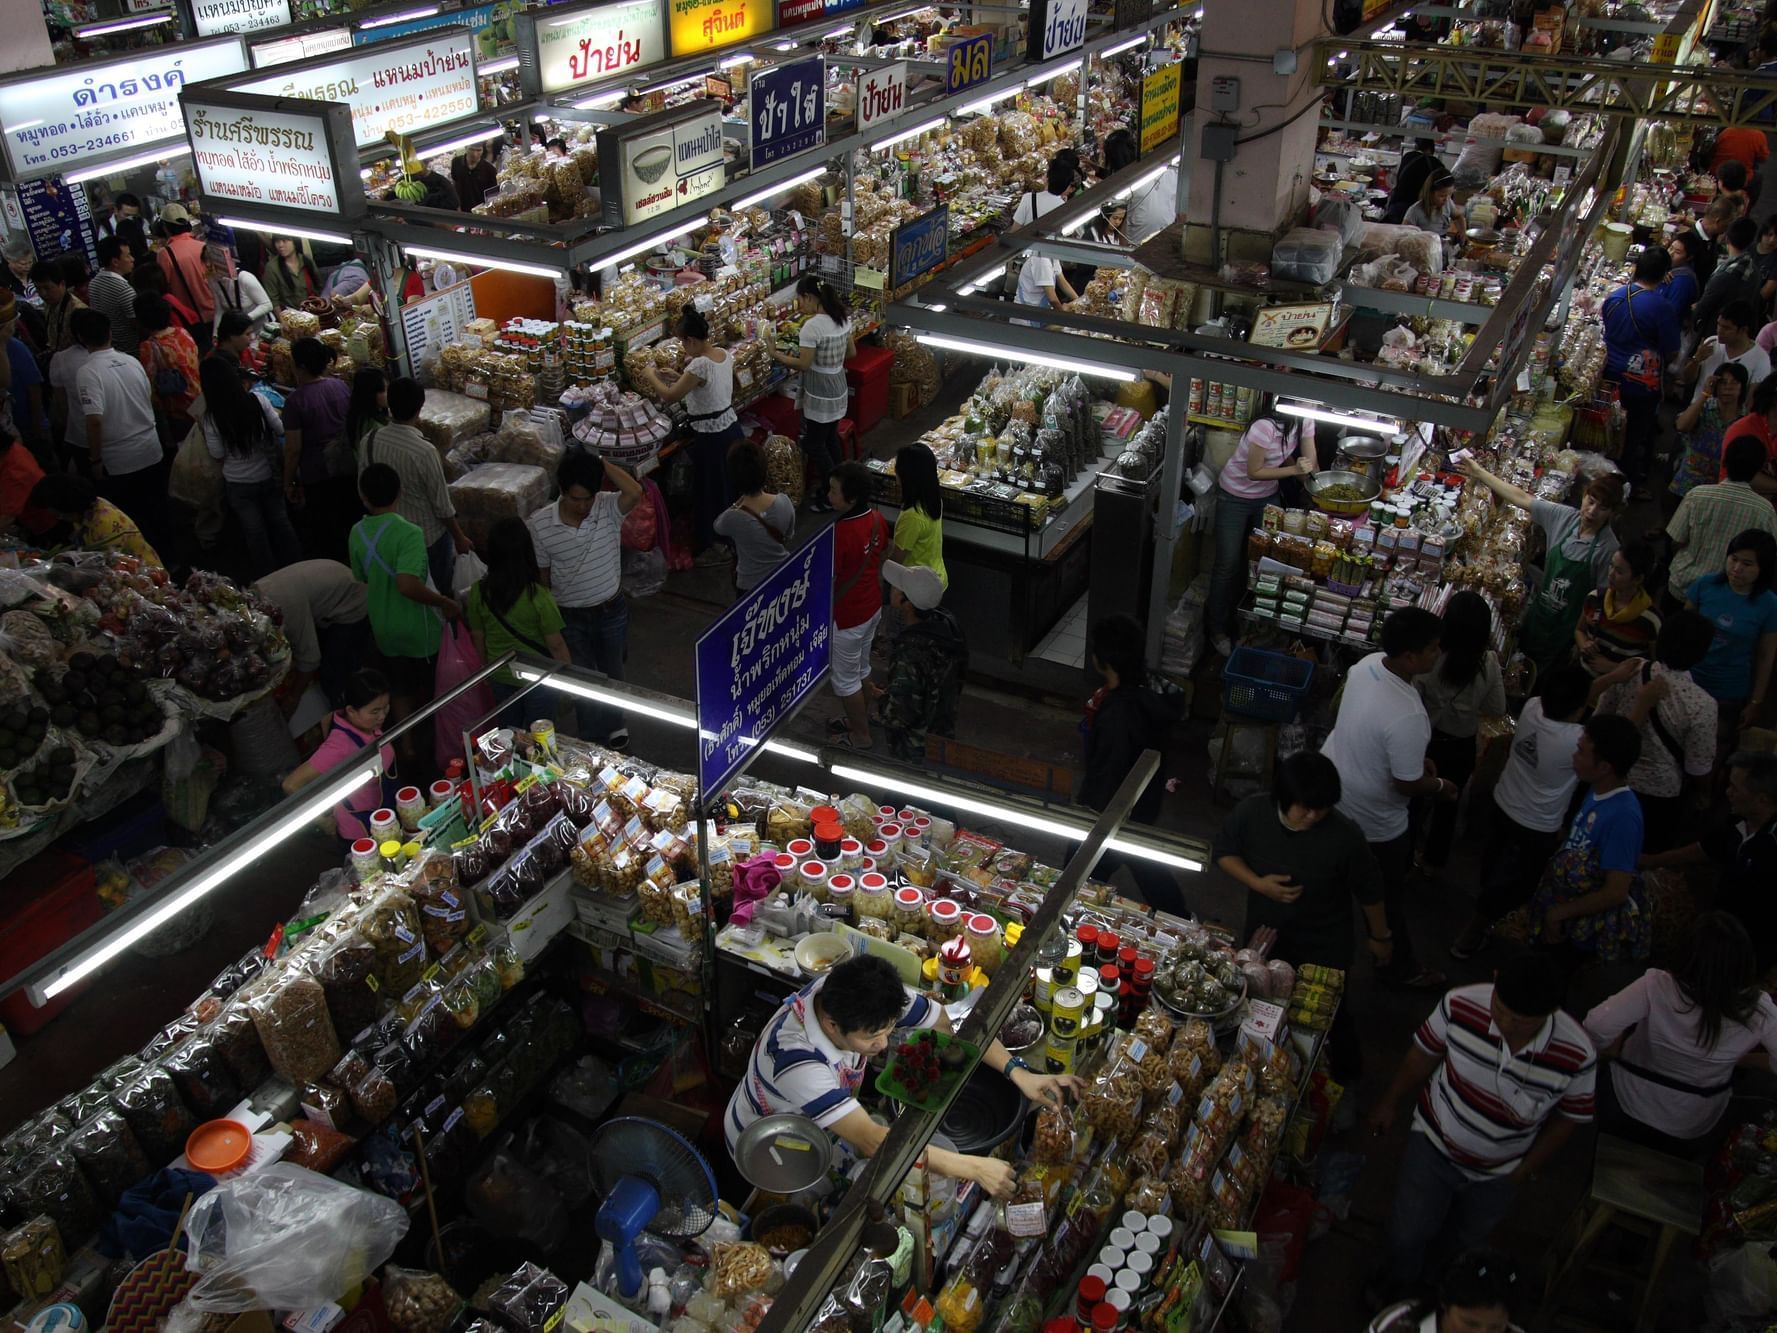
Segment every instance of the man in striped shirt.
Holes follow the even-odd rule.
[[[1402,1158],[1389,1228],[1385,1298],[1407,1294],[1424,1276],[1429,1249],[1446,1233],[1455,1252],[1483,1244],[1509,1211],[1518,1187],[1566,1144],[1577,1125],[1593,1120],[1596,1052],[1580,1023],[1559,1009],[1565,982],[1559,966],[1547,953],[1525,952],[1506,961],[1492,983],[1451,989],[1418,1031],[1399,1072],[1368,1120],[1373,1134],[1387,1135],[1402,1099],[1418,1089],[1411,1136]]]
[[[135,290],[129,280],[135,261],[130,248],[114,235],[98,240],[96,251],[99,270],[88,284],[88,306],[106,316],[111,325],[112,345],[119,353],[132,358],[137,356],[141,333],[135,318]]]

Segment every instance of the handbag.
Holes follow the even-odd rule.
[[[156,363],[152,382],[155,394],[162,398],[174,398],[184,395],[188,389],[188,382],[182,371],[164,364],[159,346],[151,342],[150,344],[154,349],[153,356]]]
[[[1653,394],[1659,394],[1662,388],[1664,371],[1664,358],[1658,349],[1645,346],[1630,357],[1620,376],[1623,382],[1634,384]],[[1640,324],[1633,307],[1633,292],[1624,291],[1624,305],[1638,334],[1645,340],[1647,336]]]
[[[546,658],[550,655],[548,648],[529,636],[515,629],[484,594],[480,602],[485,608],[506,631],[515,640]]]
[[[1682,780],[1684,773],[1683,749],[1660,718],[1657,705],[1648,714],[1648,722],[1663,746],[1668,752],[1679,772]],[[1649,683],[1652,678],[1652,664],[1644,662],[1640,673],[1643,684]]]

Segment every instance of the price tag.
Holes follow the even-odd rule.
[[[1572,167],[1568,163],[1556,167],[1553,174],[1552,183],[1557,187],[1563,187],[1572,177]]]
[[[1012,1236],[1022,1238],[1044,1236],[1047,1232],[1044,1206],[1041,1201],[1008,1205],[1005,1209],[1007,1230]]]

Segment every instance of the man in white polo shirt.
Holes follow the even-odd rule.
[[[1385,911],[1393,944],[1392,961],[1382,976],[1389,983],[1427,989],[1443,985],[1442,973],[1418,970],[1405,912],[1406,884],[1411,865],[1410,803],[1417,795],[1456,800],[1456,785],[1440,778],[1426,753],[1431,731],[1428,715],[1412,680],[1434,669],[1439,655],[1441,620],[1427,610],[1411,607],[1393,611],[1383,623],[1382,652],[1362,658],[1347,675],[1334,729],[1321,749],[1338,770],[1343,795],[1337,808],[1359,825],[1376,859],[1383,882]]]
[[[112,325],[100,312],[90,310],[75,312],[70,321],[75,338],[90,354],[75,376],[76,397],[84,422],[89,472],[98,492],[131,517],[148,542],[163,551],[169,535],[166,521],[167,475],[147,373],[139,360],[112,347]]]
[[[551,589],[564,620],[562,633],[574,664],[593,669],[614,680],[623,680],[627,641],[627,608],[621,593],[621,521],[644,499],[641,484],[628,472],[577,449],[565,456],[558,470],[559,499],[535,511],[528,520],[542,581]],[[591,700],[575,699],[580,737],[620,749],[628,745],[628,731],[620,711]],[[616,490],[603,489],[608,480]]]

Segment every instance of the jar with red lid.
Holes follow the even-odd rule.
[[[1118,950],[1116,962],[1120,973],[1125,976],[1130,975],[1139,957],[1138,950],[1132,945],[1124,945]]]
[[[898,823],[891,821],[881,824],[878,828],[878,836],[885,845],[888,852],[898,855],[902,850],[903,827]]]
[[[1076,1317],[1082,1322],[1089,1322],[1092,1310],[1103,1301],[1107,1290],[1107,1284],[1100,1278],[1089,1274],[1082,1278],[1077,1290]]]
[[[896,808],[890,805],[883,805],[878,807],[875,818],[883,822],[893,821],[896,817]]]
[[[781,852],[773,856],[772,865],[779,875],[781,885],[792,890],[797,886],[797,858],[788,852]]]
[[[999,922],[993,917],[985,913],[976,913],[966,917],[966,937],[970,944],[975,964],[992,977],[1004,959],[1004,948]]]
[[[816,853],[812,839],[801,838],[791,840],[785,844],[785,850],[798,864],[813,857]]]
[[[881,837],[875,837],[865,842],[863,846],[863,855],[875,861],[879,867],[886,863],[889,851],[887,843]]]
[[[842,817],[838,809],[831,805],[824,804],[813,807],[810,812],[811,827],[818,829],[823,824],[838,824],[842,822]]]
[[[926,896],[923,890],[914,886],[905,886],[895,891],[893,925],[897,931],[923,937],[925,930],[925,920]]]
[[[843,914],[839,919],[852,921],[855,902],[856,880],[854,876],[842,872],[829,874],[827,878],[827,901],[830,907],[838,907],[843,909]]]
[[[1121,943],[1120,937],[1112,931],[1105,930],[1099,932],[1096,943],[1096,956],[1098,965],[1116,964]]]
[[[962,909],[957,903],[941,898],[927,900],[925,918],[925,937],[933,943],[942,943],[955,938],[962,933]]]
[[[838,858],[839,867],[849,873],[857,874],[862,870],[861,863],[864,856],[863,843],[856,838],[846,837],[841,840]]]
[[[894,907],[894,897],[886,877],[873,871],[857,876],[857,887],[853,899],[854,911],[859,919],[875,918],[887,921],[891,919]]]
[[[824,862],[832,862],[838,859],[844,836],[843,826],[836,821],[814,825],[814,855]]]
[[[1113,996],[1118,994],[1121,982],[1121,976],[1118,968],[1114,965],[1107,964],[1099,966],[1096,970],[1099,982],[1099,986],[1102,991]]]
[[[932,836],[931,832],[932,822],[928,817],[917,815],[904,825],[904,840],[922,847],[930,847]]]
[[[810,859],[800,863],[799,872],[801,887],[818,902],[826,902],[827,894],[828,868],[825,863],[817,859]]]

